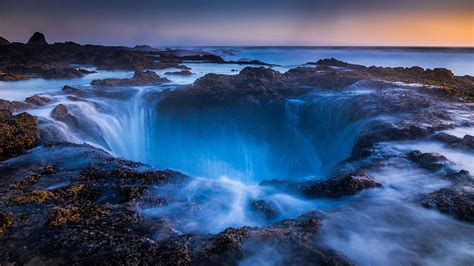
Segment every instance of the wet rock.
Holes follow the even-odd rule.
[[[422,167],[430,171],[438,171],[442,169],[451,165],[453,164],[447,160],[447,158],[437,153],[423,153],[419,150],[415,150],[408,153],[407,156],[410,160],[416,163]]]
[[[67,107],[63,104],[59,104],[51,111],[50,115],[54,120],[60,121],[66,124],[69,128],[73,129],[77,133],[82,134],[83,138],[87,140],[93,141],[100,144],[104,147],[108,147],[107,142],[103,138],[100,127],[86,115],[80,107],[72,104],[67,106]],[[47,136],[50,134],[44,134]]]
[[[443,213],[453,216],[459,219],[467,222],[474,223],[474,192],[472,188],[472,181],[465,185],[454,186],[449,188],[444,188],[434,192],[425,195],[421,197],[420,203],[423,207],[432,209],[436,209]]]
[[[4,236],[7,232],[14,224],[14,222],[12,218],[13,217],[13,213],[9,212],[5,213],[4,211],[0,210],[0,237]]]
[[[264,218],[268,220],[272,220],[278,216],[278,212],[275,207],[271,203],[264,200],[253,200],[250,205],[252,209]]]
[[[328,58],[324,59],[321,59],[314,63],[315,62],[310,62],[306,64],[311,64],[325,66],[343,67],[345,68],[349,67],[350,68],[357,68],[362,69],[360,68],[365,68],[364,66],[360,65],[351,64],[343,61],[338,60],[334,58]]]
[[[464,170],[460,170],[459,172],[455,172],[455,171],[447,173],[443,178],[447,180],[454,181],[455,183],[468,182],[473,180],[473,178],[469,172],[470,171]]]
[[[47,79],[66,79],[79,78],[84,76],[88,74],[95,73],[95,71],[90,71],[83,69],[78,69],[67,67],[63,68],[52,68],[45,70],[42,74],[41,72],[41,77]]]
[[[144,186],[119,186],[117,190],[117,192],[125,198],[125,202],[131,201],[136,199],[144,194],[148,191],[148,188]]]
[[[32,77],[29,75],[20,74],[2,73],[0,72],[0,81],[17,81],[30,79]]]
[[[120,79],[112,78],[100,80],[93,80],[91,83],[92,86],[99,87],[117,87],[140,86],[146,86],[157,85],[162,83],[169,82],[169,80],[165,78],[162,78],[153,71],[148,70],[146,71],[135,71],[135,72],[132,78]]]
[[[84,97],[88,94],[86,92],[80,89],[75,88],[70,86],[65,85],[62,89],[62,92],[69,94],[71,94],[80,97]]]
[[[310,182],[301,186],[299,190],[300,190],[303,195],[313,198],[336,198],[344,196],[353,195],[365,189],[381,187],[382,185],[376,181],[366,173],[353,173],[340,178],[333,178],[328,180],[317,182]]]
[[[46,41],[44,34],[39,32],[35,32],[30,38],[27,43],[29,45],[48,45],[48,43]]]
[[[51,102],[51,99],[46,97],[36,95],[29,97],[27,97],[24,101],[30,104],[37,106],[42,106],[47,104]]]
[[[256,228],[249,227],[229,228],[219,234],[207,237],[199,236],[185,235],[168,238],[158,244],[160,251],[155,258],[157,263],[165,263],[178,264],[183,263],[199,265],[234,265],[246,258],[262,256],[255,247],[270,247],[282,255],[277,263],[282,265],[307,263],[313,265],[352,265],[352,263],[341,255],[318,244],[315,237],[319,231],[320,225],[319,214],[313,212],[301,216],[295,219],[282,221],[266,227]]]
[[[31,107],[29,104],[23,102],[15,101],[11,101],[0,99],[0,110],[7,110],[11,112],[13,112]]]
[[[28,189],[35,184],[36,184],[41,177],[41,175],[39,174],[32,174],[21,180],[13,182],[10,188],[20,190],[24,190]]]
[[[270,66],[276,66],[271,64],[270,64],[257,60],[240,60],[238,61],[226,61],[227,64],[232,64],[249,65],[253,65]]]
[[[100,192],[95,188],[89,185],[81,183],[74,183],[69,186],[65,188],[59,189],[53,192],[55,199],[60,199],[63,201],[69,201],[76,202],[84,200],[95,202]]]
[[[451,147],[457,149],[472,151],[474,150],[474,136],[468,135],[468,134],[461,138],[444,133],[436,133],[432,138],[446,143],[447,144]]]
[[[166,72],[165,71],[165,75],[173,75],[186,76],[190,76],[195,74],[188,70],[180,70],[182,71]]]
[[[394,125],[389,123],[384,123],[373,127],[371,127],[364,131],[358,138],[352,150],[351,159],[361,159],[371,155],[374,145],[377,143],[385,141],[412,140],[414,140],[427,137],[431,134],[431,130],[426,128],[415,125],[401,126]]]
[[[14,116],[9,113],[3,113],[0,117],[0,161],[19,155],[25,152],[25,151],[34,147],[39,143],[39,132],[37,120],[36,118],[27,113],[21,113]]]
[[[22,193],[13,197],[9,199],[9,203],[13,205],[19,205],[35,203],[42,203],[53,200],[55,198],[54,193],[50,192],[51,191],[45,190],[36,189],[31,191]]]
[[[93,219],[94,223],[103,219],[111,214],[111,210],[107,208],[101,206],[97,206],[93,204],[83,205],[79,207],[70,205],[63,207],[56,207],[49,211],[46,223],[51,226],[60,226],[68,224],[73,224],[87,221],[89,224]]]
[[[53,109],[51,113],[51,117],[56,120],[63,121],[68,120],[72,120],[71,116],[67,108],[64,104],[59,104]]]

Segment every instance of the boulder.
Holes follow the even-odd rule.
[[[29,45],[48,45],[48,43],[46,41],[44,34],[39,32],[35,32],[30,38],[27,43]]]
[[[438,171],[444,168],[452,165],[452,163],[451,162],[447,160],[447,158],[437,153],[423,153],[418,150],[415,150],[408,153],[407,156],[410,160],[416,163],[423,168],[434,172]]]
[[[186,76],[190,76],[194,74],[194,73],[190,72],[192,71],[186,70],[180,70],[182,71],[166,72],[165,75],[173,75]]]
[[[471,180],[470,185],[466,186],[465,185],[455,186],[448,188],[444,188],[434,192],[425,195],[421,197],[420,203],[423,207],[438,210],[443,213],[453,216],[459,219],[467,222],[474,223],[474,192],[472,189],[472,182]]]
[[[474,136],[467,134],[462,138],[460,138],[444,133],[438,133],[433,136],[433,139],[441,141],[445,143],[452,148],[470,151],[474,151]]]
[[[32,107],[28,104],[23,102],[15,101],[11,101],[0,99],[0,110],[7,110],[11,112],[14,112],[22,109],[26,109],[30,107]]]
[[[354,174],[349,174],[340,178],[333,178],[328,180],[322,181],[310,182],[303,184],[300,188],[301,193],[306,196],[312,198],[337,198],[339,197],[353,195],[363,190],[371,188],[377,188],[382,186],[366,173],[352,173]]]
[[[40,138],[37,119],[28,113],[21,113],[14,116],[9,113],[3,113],[0,117],[0,161],[5,160],[12,157],[17,156],[34,147],[39,143],[39,138]]]
[[[269,220],[275,219],[278,215],[278,211],[274,205],[270,202],[263,200],[255,200],[251,202],[250,207],[257,213],[264,218],[264,219]]]
[[[36,95],[25,98],[25,102],[26,102],[35,106],[42,106],[50,103],[51,101],[51,99],[46,97]]]
[[[67,94],[71,94],[79,97],[83,97],[87,95],[87,92],[83,91],[83,90],[66,85],[62,88],[62,92]]]
[[[97,87],[119,87],[140,86],[148,86],[161,84],[169,81],[168,79],[162,78],[153,71],[149,70],[145,71],[140,71],[136,70],[132,78],[119,79],[115,78],[111,78],[99,80],[93,80],[91,83],[92,86]]]

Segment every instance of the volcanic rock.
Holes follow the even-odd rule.
[[[173,75],[188,76],[195,74],[188,70],[180,70],[182,71],[167,72],[164,74],[169,75]]]
[[[83,97],[87,95],[88,94],[84,91],[80,89],[75,88],[70,86],[65,85],[62,89],[62,92],[69,94],[71,94],[79,97]]]
[[[0,161],[19,155],[25,152],[25,151],[34,147],[39,143],[39,132],[37,120],[36,118],[27,113],[21,113],[14,116],[9,113],[4,113],[4,111],[0,117]]]
[[[450,215],[467,222],[474,223],[474,192],[472,189],[472,180],[469,186],[455,186],[448,188],[444,188],[434,192],[425,195],[421,197],[420,203],[423,207],[432,209],[436,209],[448,215]]]
[[[328,180],[317,182],[310,182],[301,186],[300,190],[303,195],[313,198],[336,198],[344,196],[353,195],[363,190],[371,188],[377,188],[383,186],[377,182],[366,173],[353,173],[345,176],[341,178],[333,178]]]
[[[153,71],[148,70],[146,71],[135,71],[135,72],[132,78],[121,79],[113,78],[106,79],[100,80],[93,80],[90,84],[96,87],[116,87],[139,86],[146,86],[157,85],[162,83],[169,82],[169,80],[165,78],[162,78]]]
[[[11,112],[14,112],[22,109],[26,109],[30,107],[32,107],[28,104],[23,102],[15,101],[11,101],[0,99],[0,110],[7,110]]]
[[[36,95],[29,97],[27,97],[24,101],[30,104],[37,106],[42,106],[47,104],[51,102],[51,99],[46,97]]]
[[[461,138],[444,133],[438,133],[433,136],[433,139],[445,142],[447,144],[451,147],[457,149],[472,151],[474,150],[474,136],[468,135],[468,134]]]
[[[44,34],[39,32],[35,32],[30,38],[27,43],[29,45],[48,45],[48,43],[46,41]]]
[[[251,208],[259,214],[264,218],[268,220],[272,220],[278,216],[278,212],[275,207],[274,205],[269,202],[264,200],[255,200],[251,202]]]
[[[448,166],[452,165],[452,163],[447,160],[447,158],[437,153],[423,153],[418,150],[410,151],[407,155],[410,160],[416,163],[422,167],[430,171],[438,171]]]
[[[52,68],[48,69],[42,73],[41,72],[41,77],[45,78],[46,79],[69,79],[82,77],[87,74],[95,73],[95,71],[90,71],[83,69],[78,69],[67,67],[65,68]]]
[[[5,213],[1,210],[0,211],[0,237],[4,236],[11,227],[13,226],[14,222],[12,219],[13,214],[11,212]]]

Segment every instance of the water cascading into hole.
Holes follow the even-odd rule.
[[[113,115],[108,115],[107,122],[97,118],[110,151],[115,155],[154,165],[160,168],[169,168],[181,171],[192,176],[202,176],[216,179],[222,176],[228,176],[240,181],[253,183],[271,179],[293,179],[311,176],[325,177],[334,165],[349,156],[357,136],[368,120],[366,115],[357,110],[351,97],[331,95],[312,95],[299,99],[289,100],[284,104],[272,104],[267,106],[239,105],[194,110],[178,115],[157,111],[157,103],[149,102],[143,91],[138,91],[129,103],[115,102],[108,103],[114,110]]]

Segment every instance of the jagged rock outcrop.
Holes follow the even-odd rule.
[[[452,163],[448,161],[446,157],[437,153],[423,153],[418,150],[408,152],[407,156],[410,160],[416,163],[421,167],[426,169],[430,171],[438,171],[442,169],[453,165]]]
[[[186,76],[190,76],[194,74],[194,73],[190,72],[192,71],[186,70],[181,70],[181,71],[165,72],[165,75],[173,75]]]
[[[445,133],[436,133],[432,138],[436,140],[441,141],[445,143],[450,147],[457,149],[463,150],[472,151],[474,150],[474,136],[473,136],[466,134],[463,138],[459,138]]]
[[[420,203],[423,207],[431,209],[435,209],[445,214],[453,216],[458,219],[467,222],[474,223],[474,192],[472,191],[473,181],[467,186],[455,186],[441,189],[431,193],[425,195],[420,198]]]
[[[29,45],[48,45],[48,43],[46,41],[44,34],[39,32],[35,32],[29,39],[27,43]]]
[[[187,263],[199,265],[220,264],[236,264],[243,259],[264,256],[252,247],[267,246],[285,254],[277,259],[283,264],[308,262],[318,264],[353,265],[350,261],[338,253],[320,244],[317,240],[322,218],[318,212],[312,212],[294,219],[286,220],[264,227],[252,227],[230,228],[218,234],[178,234],[171,223],[144,216],[138,211],[141,204],[165,204],[167,200],[153,192],[159,186],[178,186],[189,179],[180,173],[168,170],[160,171],[139,163],[114,158],[102,151],[86,145],[64,144],[50,144],[41,149],[37,149],[9,164],[0,164],[0,170],[3,174],[2,182],[12,188],[0,196],[0,205],[7,206],[0,214],[0,224],[4,234],[0,239],[0,262],[23,263],[46,260],[50,262],[87,264],[120,263],[180,264]],[[19,167],[35,158],[41,158],[48,164],[36,163],[26,168]],[[161,240],[154,240],[154,234],[158,231],[166,233],[167,237]]]
[[[42,106],[51,103],[52,101],[50,98],[37,95],[32,96],[28,97],[25,100],[25,102],[35,106]]]
[[[17,115],[12,115],[11,111],[3,110],[0,114],[0,161],[23,154],[25,151],[34,147],[39,143],[39,132],[37,119],[28,113],[21,113]]]
[[[132,78],[121,79],[113,78],[106,79],[100,80],[93,80],[91,83],[92,86],[97,87],[117,87],[140,86],[148,86],[161,84],[169,81],[168,79],[162,78],[153,71],[148,70],[146,71],[135,71],[135,72]]]
[[[307,181],[271,180],[262,182],[260,185],[265,186],[271,186],[278,187],[284,190],[293,191],[309,198],[335,198],[353,195],[358,193],[366,189],[374,188],[378,188],[382,186],[379,182],[376,181],[366,173],[360,172],[356,172],[343,175],[344,176],[335,176],[328,179],[320,181],[317,180]]]

